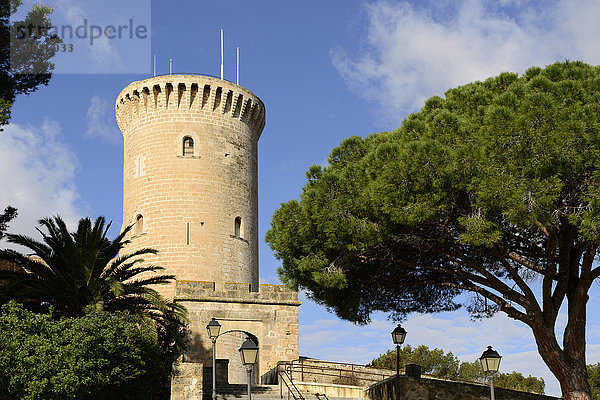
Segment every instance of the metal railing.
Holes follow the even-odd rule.
[[[372,383],[377,382],[394,375],[396,371],[375,368],[364,365],[338,362],[333,362],[311,359],[300,359],[287,362],[280,362],[278,365],[285,370],[291,379],[301,382],[312,382],[342,384],[354,386],[366,386]]]
[[[280,398],[284,399],[283,398],[283,383],[287,389],[287,399],[289,400],[291,394],[294,400],[305,400],[304,397],[299,390],[295,385],[291,377],[285,369],[279,368],[278,364],[278,373],[280,389]]]
[[[373,367],[365,365],[357,364],[324,361],[315,359],[301,358],[300,359],[291,361],[281,362],[277,363],[277,369],[281,378],[283,372],[293,389],[287,391],[295,390],[301,397],[302,395],[294,384],[294,381],[306,383],[330,383],[355,386],[361,386],[365,387],[396,375],[396,371],[389,369]],[[480,385],[482,385],[482,382],[422,373],[421,378],[428,379],[459,382]],[[329,400],[324,394],[315,394],[318,400]],[[298,398],[291,393],[295,400],[304,400],[304,398]],[[400,374],[403,375],[405,373],[401,367]],[[284,382],[286,386],[289,384]]]

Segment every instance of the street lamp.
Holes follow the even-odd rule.
[[[246,367],[248,374],[248,386],[247,390],[248,396],[248,400],[251,400],[251,380],[252,366],[256,363],[258,355],[258,347],[256,343],[249,338],[242,344],[239,350],[242,362],[242,364]]]
[[[393,341],[393,342],[396,346],[397,354],[397,366],[396,370],[397,374],[396,373],[397,377],[399,377],[399,373],[400,359],[399,355],[400,345],[403,344],[407,333],[405,329],[401,327],[400,323],[391,333]]]
[[[498,371],[500,363],[502,357],[494,350],[493,351],[492,346],[488,346],[487,350],[483,352],[479,360],[480,360],[484,373],[490,373],[491,391],[491,400],[495,400],[494,393],[494,381],[493,383],[494,374]]]
[[[397,377],[396,398],[399,399],[400,397],[400,389],[399,387],[400,383],[399,378],[400,356],[400,345],[403,344],[407,333],[405,329],[404,330],[399,323],[396,328],[391,332],[393,342],[396,346],[396,354],[397,358],[396,367],[396,379]]]
[[[216,400],[216,341],[218,337],[220,332],[221,326],[218,321],[214,318],[213,318],[206,327],[209,337],[212,341],[213,346],[212,363],[212,400]]]

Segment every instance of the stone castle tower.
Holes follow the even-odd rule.
[[[164,296],[183,303],[189,310],[193,342],[185,360],[201,364],[206,368],[211,367],[212,345],[206,334],[205,326],[214,316],[223,325],[222,332],[229,330],[245,330],[259,337],[259,361],[255,374],[257,380],[282,360],[298,358],[298,334],[297,293],[279,285],[258,285],[258,238],[257,151],[258,141],[264,127],[266,114],[263,102],[249,90],[224,80],[198,75],[165,75],[131,83],[118,96],[116,103],[116,117],[124,138],[123,226],[134,225],[128,252],[149,246],[160,252],[144,261],[165,267],[165,272],[176,276],[176,284],[159,288]],[[217,358],[229,361],[229,380],[244,382],[246,378],[237,351],[246,336],[238,332],[219,337],[217,344]]]

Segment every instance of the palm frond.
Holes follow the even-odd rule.
[[[132,260],[131,264],[138,263],[142,263],[144,259],[138,257],[149,254],[155,255],[159,252],[155,249],[147,248],[142,248],[128,254],[120,256],[116,255],[108,264],[102,273],[103,277],[112,275],[117,274],[122,270],[130,268],[128,261]],[[165,269],[154,265],[153,269],[158,270]]]
[[[31,257],[12,250],[0,250],[0,258],[20,267],[20,271],[0,271],[0,279],[5,284],[0,291],[0,301],[12,298],[18,299],[38,309],[43,304],[49,304],[55,307],[56,315],[78,316],[83,314],[84,308],[89,305],[101,307],[108,311],[128,310],[133,313],[140,314],[154,321],[158,329],[180,347],[186,339],[181,336],[187,319],[187,312],[182,305],[165,300],[153,287],[173,283],[174,275],[159,273],[165,269],[155,265],[145,265],[142,256],[157,254],[156,249],[142,248],[127,254],[119,254],[129,242],[126,237],[132,226],[128,226],[113,240],[106,238],[111,225],[102,216],[93,221],[88,218],[81,218],[74,233],[69,231],[65,222],[60,216],[40,219],[38,231],[42,237],[41,241],[22,235],[6,235],[9,241],[31,250],[36,257]]]

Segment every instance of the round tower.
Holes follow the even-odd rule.
[[[123,226],[134,225],[128,252],[145,247],[155,248],[160,252],[147,261],[165,268],[167,273],[175,275],[178,281],[238,282],[249,283],[252,291],[258,290],[258,266],[257,147],[258,141],[265,124],[265,108],[263,102],[249,90],[225,80],[198,75],[165,75],[131,83],[119,95],[116,102],[116,117],[124,138]],[[161,290],[163,294],[173,299],[173,287]]]

